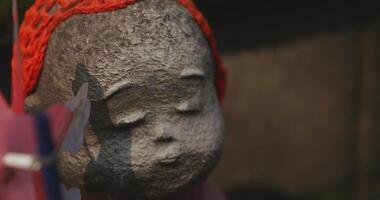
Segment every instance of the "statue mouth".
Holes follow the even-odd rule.
[[[181,159],[184,156],[181,149],[181,145],[177,142],[175,142],[176,140],[171,137],[167,137],[165,141],[160,140],[159,143],[162,145],[164,145],[164,148],[157,151],[156,154],[156,162],[158,165],[167,166],[173,166],[174,164],[178,164]]]
[[[159,160],[159,164],[162,165],[173,165],[178,163],[179,162],[179,158],[181,157],[174,155],[172,156],[167,156]]]

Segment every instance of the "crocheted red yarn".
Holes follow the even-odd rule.
[[[53,32],[58,25],[69,18],[77,14],[89,14],[116,10],[122,9],[141,0],[37,0],[26,13],[25,18],[20,28],[20,44],[23,57],[23,78],[24,84],[23,91],[25,95],[31,94],[36,87],[43,67],[43,63],[49,40]],[[185,7],[192,15],[194,19],[204,33],[209,43],[215,63],[215,83],[217,90],[219,100],[222,101],[225,93],[226,75],[226,71],[223,66],[221,59],[216,49],[216,42],[211,28],[202,14],[191,0],[177,0],[179,4]]]

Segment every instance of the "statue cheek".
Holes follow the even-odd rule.
[[[68,189],[73,188],[83,188],[85,184],[84,178],[86,171],[87,168],[90,162],[90,158],[86,155],[86,151],[82,148],[78,154],[74,155],[73,155],[68,152],[62,152],[59,158],[59,164],[58,162],[60,176],[62,181]]]
[[[221,148],[223,137],[223,127],[221,121],[220,116],[215,116],[213,112],[209,112],[206,110],[197,114],[187,115],[180,116],[177,121],[173,124],[177,127],[178,133],[178,137],[181,148],[183,152],[190,153],[200,153],[202,154],[207,153],[207,154]]]

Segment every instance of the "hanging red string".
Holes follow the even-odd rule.
[[[19,23],[17,0],[12,0],[12,5],[13,27],[13,40],[14,44],[13,51],[13,55],[12,64],[13,68],[12,87],[11,99],[12,103],[11,105],[14,112],[19,113],[23,113],[24,109],[24,101],[23,84],[23,80],[22,59],[22,55],[20,47],[19,34],[19,27],[18,29]]]

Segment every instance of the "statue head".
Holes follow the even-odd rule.
[[[196,19],[196,11],[190,1],[160,0],[142,0],[132,2],[95,12],[76,13],[69,17],[62,18],[47,36],[46,48],[42,50],[43,55],[40,69],[26,69],[26,91],[29,95],[26,101],[27,111],[38,111],[50,104],[62,102],[74,95],[83,83],[89,82],[89,98],[92,103],[90,121],[85,130],[85,141],[81,151],[75,155],[62,151],[59,161],[59,168],[63,182],[68,187],[78,187],[88,193],[100,193],[140,199],[158,199],[178,194],[204,180],[215,166],[219,157],[223,140],[223,123],[218,100],[222,90],[218,87],[223,81],[223,71],[212,40],[207,36],[207,25],[199,23],[202,19]],[[64,12],[65,5],[56,4],[48,8],[40,7],[31,9],[46,9],[47,13]],[[44,24],[36,24],[37,28],[43,28]],[[24,49],[24,56],[28,56]]]

